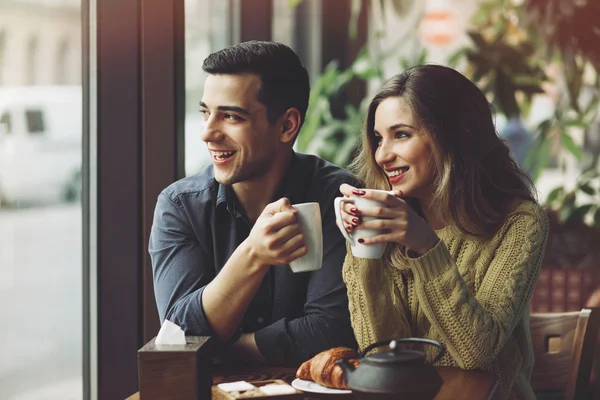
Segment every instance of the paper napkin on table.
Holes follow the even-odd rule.
[[[165,320],[162,325],[155,340],[155,344],[170,345],[186,345],[185,335],[182,329],[177,325],[168,320]]]

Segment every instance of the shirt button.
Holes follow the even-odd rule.
[[[257,324],[262,325],[264,322],[264,318],[260,317],[257,319]]]

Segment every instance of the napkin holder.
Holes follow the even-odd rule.
[[[177,399],[186,400],[209,399],[211,395],[212,377],[212,364],[213,338],[201,336],[186,336],[186,345],[155,345],[155,338],[138,350],[138,371],[140,400],[165,399],[175,400]]]

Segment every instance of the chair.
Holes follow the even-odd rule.
[[[530,317],[530,328],[535,360],[531,381],[531,385],[536,393],[549,393],[563,392],[565,400],[585,399],[589,394],[589,387],[590,377],[600,326],[600,308],[585,308],[580,311],[557,313],[532,313]]]

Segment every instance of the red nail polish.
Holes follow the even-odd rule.
[[[354,207],[350,209],[350,213],[354,215],[356,215],[356,214],[358,210],[356,207]]]
[[[352,222],[356,224],[357,222],[358,224],[359,219],[358,218],[354,218],[353,217]]]
[[[358,243],[362,243],[360,244],[364,243],[364,239],[360,238],[358,239]]]
[[[354,189],[352,192],[353,194],[358,195],[360,196],[365,194],[366,192],[363,190]]]

